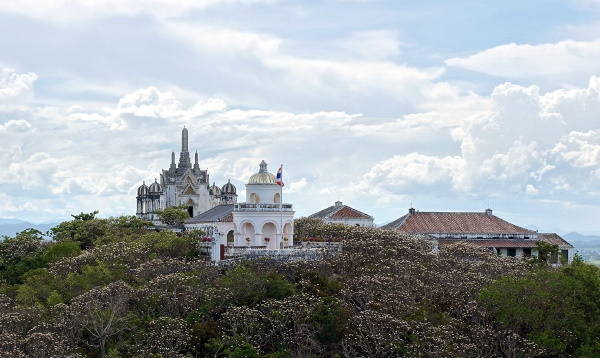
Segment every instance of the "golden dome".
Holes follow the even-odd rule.
[[[272,174],[267,171],[267,163],[263,160],[260,164],[260,169],[258,173],[253,174],[250,178],[248,182],[248,184],[277,184],[276,176]]]

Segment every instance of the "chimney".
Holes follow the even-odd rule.
[[[492,215],[492,209],[488,208],[485,210],[485,214],[488,215]]]
[[[338,207],[338,206],[342,206],[342,202],[338,200],[338,201],[335,202],[335,206]]]
[[[415,209],[411,207],[410,209],[409,207],[409,214],[415,214],[416,210]]]

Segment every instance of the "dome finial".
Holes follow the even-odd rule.
[[[267,163],[263,160],[262,160],[259,166],[260,167],[259,172],[260,173],[268,172],[267,167]]]
[[[277,184],[276,179],[274,174],[268,172],[267,167],[267,163],[263,160],[260,164],[260,168],[259,172],[251,176],[248,182],[248,184]]]

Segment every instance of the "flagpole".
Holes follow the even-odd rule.
[[[284,230],[282,220],[283,222],[283,184],[283,164],[281,164],[280,167],[281,172],[281,176],[280,181],[281,179],[280,190],[281,190],[280,195],[281,200],[280,201],[280,229],[281,231],[280,242],[283,242],[284,236]]]

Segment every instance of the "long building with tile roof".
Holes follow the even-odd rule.
[[[360,226],[372,227],[374,219],[372,216],[362,212],[342,203],[341,201],[336,201],[334,205],[326,208],[309,216],[311,218],[318,218],[331,223],[339,223]]]
[[[487,209],[483,212],[419,212],[412,207],[407,214],[383,226],[384,229],[396,230],[415,235],[425,235],[437,239],[439,247],[461,241],[467,241],[472,244],[485,247],[507,256],[526,256],[537,255],[537,242],[542,241],[558,246],[562,253],[568,260],[572,259],[573,246],[556,234],[542,234],[510,223],[494,215],[491,209]]]

